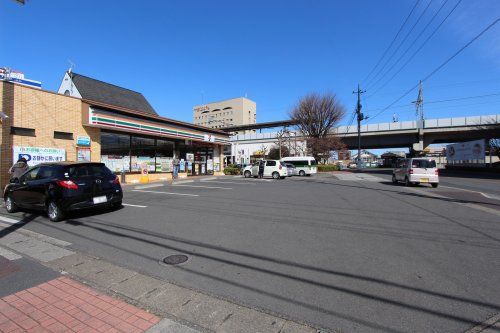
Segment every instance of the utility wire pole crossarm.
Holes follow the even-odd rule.
[[[353,91],[353,94],[357,94],[357,100],[356,111],[357,119],[358,139],[358,149],[357,162],[358,168],[361,168],[361,138],[360,129],[361,121],[367,119],[361,112],[362,107],[361,102],[361,94],[365,93],[367,91],[362,91],[360,88],[359,83],[357,91]]]

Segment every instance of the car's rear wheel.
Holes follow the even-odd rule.
[[[64,213],[61,209],[54,201],[50,201],[47,206],[47,214],[50,220],[54,222],[56,222],[61,221],[64,217]]]
[[[405,186],[410,187],[408,186],[412,186],[412,183],[410,182],[408,177],[405,177]]]
[[[280,179],[280,174],[277,172],[273,172],[272,174],[272,178],[275,179]]]
[[[397,180],[395,174],[393,174],[392,177],[392,183],[396,184],[397,182]]]
[[[305,172],[306,171],[300,170],[299,175],[299,176],[303,176],[302,177],[306,175]]]
[[[251,176],[251,172],[247,170],[247,171],[244,172],[244,177],[246,178],[250,178]]]
[[[10,195],[6,197],[5,202],[5,206],[8,213],[15,213],[18,209],[17,205],[15,204],[10,196]]]
[[[438,187],[438,183],[433,183],[430,185],[434,188],[437,188]]]

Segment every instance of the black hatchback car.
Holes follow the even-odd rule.
[[[40,164],[31,168],[19,178],[11,179],[10,183],[5,187],[4,196],[6,210],[10,213],[14,212],[19,208],[26,208],[46,211],[50,221],[58,221],[64,218],[66,212],[87,208],[105,206],[118,207],[122,205],[123,193],[117,176],[112,173],[103,163],[75,162],[52,163]]]

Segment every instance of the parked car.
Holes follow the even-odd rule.
[[[284,179],[287,175],[287,168],[284,162],[277,160],[264,160],[265,164],[264,171],[264,177],[271,177],[275,179]],[[243,174],[245,178],[258,177],[259,166],[259,162],[256,162],[248,166],[244,169]]]
[[[297,175],[302,176],[309,176],[317,173],[317,162],[314,157],[302,156],[304,157],[286,157],[282,158],[282,162],[289,163],[295,166],[296,170],[295,170]]]
[[[116,208],[122,205],[123,193],[118,178],[102,163],[76,162],[78,163],[61,162],[41,164],[31,168],[19,178],[13,178],[5,188],[4,193],[5,207],[10,214],[21,208],[40,210],[46,211],[50,221],[57,221],[62,220],[67,212],[91,207],[110,206]]]
[[[296,175],[296,168],[293,164],[289,163],[285,163],[285,164],[287,168],[287,175],[288,177]]]
[[[434,160],[423,158],[410,158],[398,160],[396,167],[393,172],[392,178],[392,182],[396,183],[400,181],[404,182],[407,187],[415,184],[430,184],[434,188],[438,187],[439,181],[439,172],[436,166],[436,162]]]

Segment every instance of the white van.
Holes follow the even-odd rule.
[[[414,184],[431,184],[434,188],[438,187],[439,181],[439,173],[434,160],[423,158],[410,158],[406,159],[402,159],[397,162],[392,177],[392,182],[396,183],[400,181],[404,182],[406,186],[410,186]]]
[[[306,156],[302,157],[285,157],[281,159],[284,163],[289,163],[295,166],[296,170],[295,172],[300,176],[304,176],[314,174],[318,173],[317,172],[317,163],[314,157],[309,157]]]
[[[271,177],[275,179],[284,179],[287,175],[287,168],[284,162],[276,160],[264,160],[265,164],[264,171],[264,177]],[[244,177],[247,178],[254,177],[258,177],[259,166],[259,162],[256,162],[244,168],[243,173]]]

